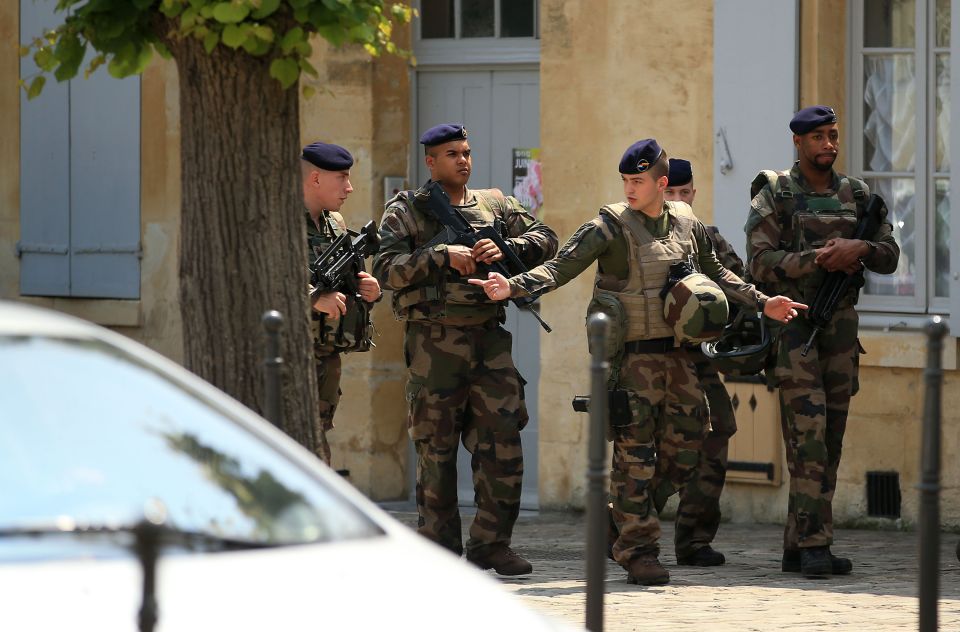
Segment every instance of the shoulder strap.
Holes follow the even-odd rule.
[[[626,212],[627,204],[619,203],[602,207],[600,213],[605,213],[612,218],[623,228],[630,231],[638,243],[649,243],[657,240],[644,225],[642,221],[633,213]]]

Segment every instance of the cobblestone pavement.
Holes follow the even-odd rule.
[[[613,562],[607,561],[605,612],[605,630],[730,631],[862,630],[867,631],[917,630],[916,533],[886,531],[836,530],[834,553],[853,558],[854,573],[825,580],[809,580],[779,571],[782,528],[774,525],[722,524],[715,546],[728,557],[725,566],[710,568],[678,567],[672,549],[673,527],[664,523],[661,560],[672,575],[667,586],[641,587],[625,583],[625,572]],[[514,532],[514,548],[533,563],[534,573],[526,578],[499,578],[504,588],[520,596],[530,606],[574,624],[583,625],[585,614],[584,514],[557,512],[523,512]],[[958,534],[941,534],[940,630],[960,630],[960,565],[955,554]],[[413,528],[416,523],[416,511],[392,511],[393,516]]]

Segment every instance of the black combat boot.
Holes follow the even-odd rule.
[[[797,549],[783,550],[782,565],[782,572],[801,572],[801,550]],[[831,554],[830,555],[832,575],[843,575],[850,574],[852,570],[852,561],[848,558],[838,557]]]
[[[802,548],[800,551],[800,559],[801,573],[804,577],[813,579],[820,578],[826,578],[832,576],[832,565],[829,548],[825,546],[817,547]]]
[[[524,575],[532,572],[532,564],[512,550],[508,545],[488,545],[474,551],[468,551],[466,557],[468,561],[482,569],[494,569],[497,574],[508,576]]]
[[[609,504],[607,507],[608,526],[607,535],[607,557],[611,560],[615,561],[613,553],[613,548],[619,537],[619,532],[613,517],[612,508]]]
[[[628,573],[627,581],[631,584],[646,585],[661,585],[669,583],[669,572],[661,564],[656,554],[650,553],[635,558],[628,563],[625,567]]]
[[[683,566],[699,566],[703,567],[718,566],[725,564],[725,556],[714,549],[708,544],[691,552],[682,554],[677,552],[677,564]]]

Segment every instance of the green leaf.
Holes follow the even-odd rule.
[[[270,27],[265,25],[257,24],[252,27],[252,34],[255,38],[264,42],[271,43],[274,41],[275,37],[274,30]]]
[[[40,95],[45,84],[46,76],[41,75],[34,78],[27,89],[27,95],[28,99],[32,99]]]
[[[243,21],[250,14],[250,9],[249,5],[230,2],[221,2],[213,7],[213,17],[219,22],[225,24],[235,24]]]
[[[316,93],[316,89],[312,86],[308,85],[304,85],[302,88],[302,94],[304,98],[309,99],[313,97]]]
[[[345,38],[343,30],[339,26],[333,25],[325,25],[317,28],[317,33],[335,46],[342,44]]]
[[[44,47],[37,50],[33,58],[37,66],[44,71],[50,72],[54,69],[58,62],[58,61],[55,57],[52,49],[48,47]]]
[[[102,53],[95,56],[90,62],[84,72],[84,77],[89,78],[93,72],[94,72],[102,65],[106,62],[106,56]]]
[[[180,0],[162,0],[159,10],[163,15],[169,18],[176,18],[184,9],[184,3]]]
[[[60,63],[54,72],[55,77],[58,81],[62,81],[73,78],[75,76],[84,56],[86,46],[80,42],[79,38],[75,33],[67,32],[61,35],[54,51],[55,56]]]
[[[284,54],[288,54],[292,52],[298,43],[305,42],[306,38],[304,30],[299,26],[291,29],[284,35],[279,44],[281,50]]]
[[[209,31],[206,35],[203,40],[203,45],[205,50],[207,54],[211,53],[219,42],[220,40],[220,34],[214,31]]]
[[[132,0],[133,6],[138,10],[142,11],[148,9],[154,2],[154,0]]]
[[[294,59],[287,57],[273,59],[270,66],[270,76],[278,80],[284,89],[288,88],[296,82],[299,76],[299,67],[297,63]]]
[[[259,57],[269,53],[272,47],[271,44],[250,36],[243,44],[243,49],[250,55]]]
[[[315,67],[305,58],[301,58],[298,63],[301,70],[306,73],[315,78],[319,78],[319,74]]]
[[[198,10],[191,6],[184,10],[180,17],[180,27],[182,33],[195,25],[198,19]]]
[[[261,0],[259,8],[254,10],[251,15],[253,19],[260,20],[267,17],[276,11],[280,5],[280,0]]]
[[[370,25],[366,24],[359,24],[359,25],[352,27],[348,32],[349,37],[354,41],[361,42],[368,42],[374,39],[375,30]]]
[[[250,27],[246,24],[229,24],[224,27],[222,35],[222,40],[225,45],[231,48],[235,49],[241,46],[246,40],[249,34]]]
[[[172,54],[167,46],[162,42],[158,41],[154,41],[153,46],[155,50],[162,59],[167,60],[172,59]]]

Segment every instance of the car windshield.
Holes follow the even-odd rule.
[[[0,492],[0,531],[62,523],[65,518],[77,525],[126,527],[143,518],[146,506],[164,506],[167,526],[175,529],[265,545],[295,544],[367,537],[381,533],[375,523],[333,489],[213,406],[200,399],[146,363],[100,341],[27,336],[0,337]],[[0,541],[0,560],[20,559],[23,548]]]

